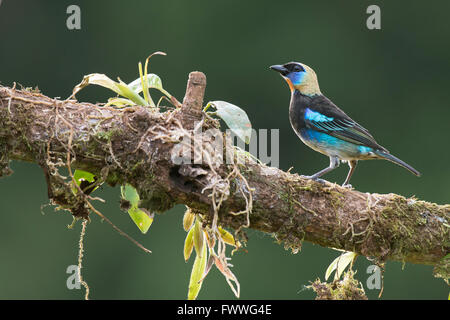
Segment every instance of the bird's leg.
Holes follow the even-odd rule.
[[[345,181],[342,186],[348,188],[352,188],[352,185],[349,184],[350,179],[355,169],[357,164],[357,160],[350,160],[349,159],[348,164],[350,168],[347,176]]]
[[[330,156],[330,165],[326,168],[310,176],[304,176],[302,177],[322,182],[324,181],[318,178],[321,177],[321,176],[333,170],[339,166],[340,162],[337,156]]]

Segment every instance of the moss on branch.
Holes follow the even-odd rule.
[[[246,216],[230,214],[248,209],[248,190],[243,185],[244,178],[251,190],[253,204],[249,216],[251,228],[271,234],[287,248],[297,251],[304,240],[324,246],[353,251],[382,263],[388,259],[436,266],[436,272],[442,277],[449,278],[449,262],[447,256],[450,250],[450,205],[441,205],[393,194],[370,194],[348,189],[332,183],[321,184],[259,163],[247,156],[236,154],[244,163],[239,165],[240,175],[232,174],[232,167],[224,163],[175,165],[172,158],[174,148],[181,143],[184,136],[193,134],[192,120],[203,120],[203,129],[217,127],[219,123],[209,120],[200,112],[206,80],[198,73],[191,77],[183,107],[164,111],[136,106],[119,109],[69,100],[64,101],[53,99],[34,91],[0,87],[0,174],[11,174],[8,164],[11,159],[33,162],[55,173],[59,167],[66,167],[69,155],[71,168],[86,170],[95,174],[111,185],[129,183],[137,189],[142,200],[142,206],[153,212],[164,212],[180,202],[207,216],[211,214],[211,185],[219,186],[221,181],[228,181],[230,186],[220,205],[219,220],[222,225],[238,229],[246,223]],[[53,179],[51,173],[47,181],[54,186]],[[215,155],[211,152],[208,157],[215,160]],[[65,199],[69,202],[77,203],[76,199]],[[57,195],[49,192],[51,198]]]

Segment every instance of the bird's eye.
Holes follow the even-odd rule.
[[[299,65],[295,65],[294,70],[296,72],[300,72],[304,71],[304,68],[303,67]]]

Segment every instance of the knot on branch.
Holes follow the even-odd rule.
[[[206,77],[204,73],[198,71],[194,71],[189,74],[187,85],[186,92],[181,109],[182,115],[182,122],[186,129],[193,129],[194,123],[202,118],[202,109],[204,96],[206,85]]]

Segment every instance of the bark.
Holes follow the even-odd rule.
[[[70,210],[74,215],[87,216],[89,211],[80,200],[70,197],[64,178],[57,174],[57,169],[70,163],[72,169],[83,169],[91,172],[110,185],[129,183],[138,190],[142,200],[141,206],[153,212],[163,212],[178,204],[185,204],[198,213],[212,216],[212,193],[221,194],[223,198],[218,211],[220,225],[238,229],[246,224],[246,214],[231,214],[251,208],[249,228],[271,234],[287,248],[297,251],[304,240],[323,246],[353,251],[378,261],[394,260],[436,266],[435,270],[441,277],[448,278],[449,270],[449,242],[450,205],[441,205],[393,194],[371,194],[345,188],[332,183],[322,184],[260,163],[245,157],[245,163],[237,165],[240,174],[230,174],[236,166],[215,162],[214,154],[209,154],[214,163],[176,164],[173,160],[174,148],[181,143],[181,137],[193,132],[195,121],[203,120],[203,130],[218,127],[218,122],[207,117],[201,111],[207,78],[201,73],[197,72],[190,75],[182,107],[163,112],[149,108],[134,106],[120,109],[71,100],[63,101],[50,98],[32,90],[0,87],[0,169],[2,176],[11,173],[8,164],[12,159],[37,163],[44,169],[49,187],[49,197],[56,203]]]

